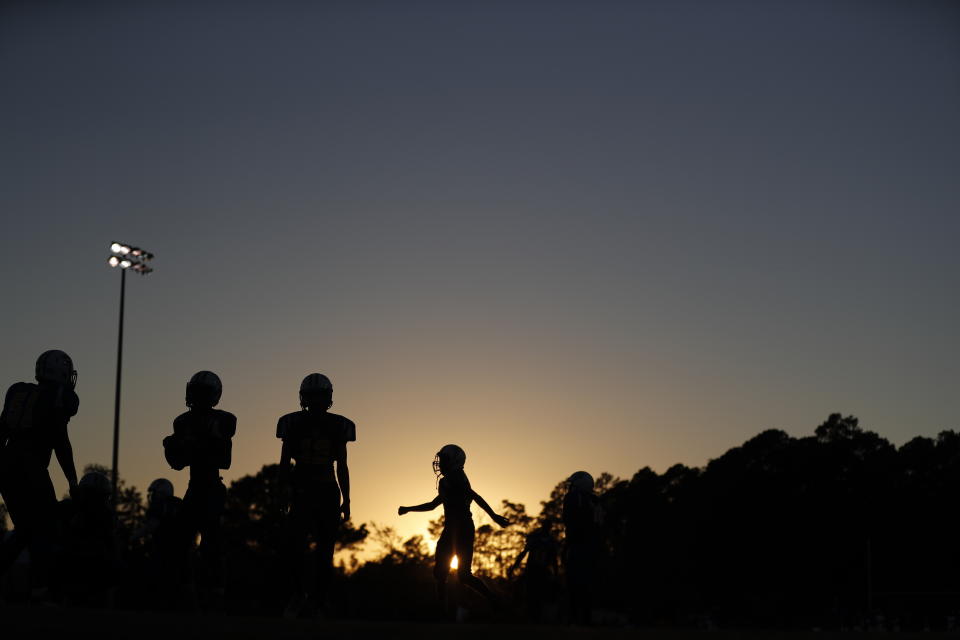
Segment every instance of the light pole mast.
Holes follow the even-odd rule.
[[[113,434],[112,465],[112,496],[116,505],[118,494],[118,466],[119,432],[120,403],[121,395],[122,365],[123,330],[124,326],[125,286],[125,278],[127,269],[123,268],[121,272],[121,284],[118,341],[115,395],[115,404]]]
[[[118,504],[118,482],[119,478],[118,467],[120,409],[121,392],[123,339],[125,298],[125,279],[127,270],[131,269],[141,275],[146,275],[154,270],[146,263],[152,260],[153,254],[139,248],[114,241],[110,246],[112,254],[108,260],[108,264],[112,267],[120,267],[121,273],[121,284],[119,318],[117,361],[112,460],[112,497],[115,510]]]

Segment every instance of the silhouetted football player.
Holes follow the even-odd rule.
[[[474,501],[501,527],[509,526],[509,521],[504,517],[495,513],[485,500],[473,490],[463,469],[466,458],[465,452],[457,445],[449,444],[442,447],[435,456],[433,463],[434,474],[439,478],[437,497],[430,502],[414,506],[401,506],[398,510],[399,515],[414,511],[420,512],[431,511],[442,504],[444,509],[444,527],[436,547],[434,576],[437,581],[437,590],[443,612],[447,611],[446,581],[451,568],[452,559],[455,555],[458,561],[457,574],[459,582],[477,591],[493,603],[497,603],[495,596],[481,579],[472,574],[472,563],[475,528],[470,507]]]
[[[593,581],[599,553],[598,503],[594,490],[594,478],[586,471],[577,471],[568,478],[568,490],[564,499],[562,516],[565,529],[565,570],[570,602],[569,616],[572,623],[587,625],[591,623]]]
[[[520,582],[528,618],[535,621],[542,621],[545,617],[545,607],[553,598],[558,571],[559,555],[558,545],[552,534],[549,524],[544,524],[533,531],[527,536],[524,548],[510,568],[508,573],[513,573],[527,559]]]
[[[8,389],[0,419],[0,492],[15,527],[15,532],[4,544],[0,554],[0,576],[8,569],[26,545],[30,548],[35,596],[43,596],[47,588],[57,517],[57,499],[48,471],[51,456],[54,452],[72,493],[76,491],[78,483],[67,427],[69,420],[78,412],[79,400],[74,390],[77,377],[71,358],[63,351],[52,350],[42,353],[36,363],[35,374],[37,383],[15,383]]]
[[[224,592],[221,539],[221,517],[224,510],[226,489],[219,474],[221,469],[227,469],[231,466],[232,438],[236,432],[236,417],[228,412],[214,408],[219,402],[222,392],[222,385],[218,376],[211,371],[200,371],[194,375],[186,385],[186,404],[189,410],[176,418],[173,423],[174,433],[163,440],[167,460],[174,469],[190,468],[189,484],[182,503],[179,537],[184,548],[189,549],[199,532],[200,538],[199,550],[201,575],[200,584],[210,591],[215,606],[221,606]]]
[[[63,512],[63,532],[62,547],[55,570],[57,588],[61,591],[66,603],[96,606],[112,606],[118,566],[116,538],[116,521],[111,503],[112,483],[108,477],[96,470],[84,474],[71,498],[62,502]]]
[[[143,525],[133,533],[134,539],[142,539],[145,544],[147,585],[151,603],[161,608],[172,608],[175,604],[176,589],[179,576],[178,572],[187,562],[187,551],[180,542],[178,526],[181,520],[182,500],[175,496],[174,487],[171,481],[165,478],[157,478],[150,484],[147,493],[148,504]]]
[[[287,488],[290,499],[287,527],[287,559],[293,594],[284,615],[288,617],[318,614],[324,604],[332,571],[334,550],[341,516],[345,520],[350,519],[350,484],[346,444],[356,440],[355,424],[343,416],[329,412],[333,390],[330,380],[322,374],[312,373],[305,377],[299,387],[301,410],[283,416],[278,420],[277,435],[282,441],[280,468],[282,485]],[[315,553],[307,555],[308,544],[311,537],[315,543]],[[296,462],[291,471],[291,460]]]

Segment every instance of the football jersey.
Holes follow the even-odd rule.
[[[28,466],[48,468],[54,448],[67,438],[67,422],[78,412],[79,398],[73,390],[64,386],[20,382],[11,386],[6,395],[3,409],[0,415],[0,445],[8,464],[22,463]]]
[[[232,438],[236,432],[236,417],[231,413],[221,410],[211,409],[193,409],[182,414],[174,420],[174,436],[178,439],[190,468],[190,480],[213,481],[219,479],[219,469],[228,469],[231,464]]]
[[[356,428],[354,423],[343,416],[334,413],[303,410],[284,415],[279,419],[277,427],[277,437],[283,441],[292,459],[296,461],[295,473],[301,475],[308,472],[319,479],[334,480],[333,465],[339,450],[347,442],[356,441]]]
[[[439,482],[438,492],[444,508],[445,521],[452,522],[472,520],[472,514],[470,508],[473,497],[472,489],[465,473],[460,469],[459,471],[443,476]]]
[[[598,501],[595,494],[569,490],[564,498],[562,516],[565,527],[565,533],[567,544],[584,544],[593,543],[599,534],[599,529],[597,524],[598,512]]]

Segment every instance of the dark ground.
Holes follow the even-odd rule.
[[[7,606],[0,609],[2,638],[123,638],[177,640],[196,638],[276,639],[303,638],[365,640],[418,639],[429,640],[444,638],[460,640],[496,638],[504,640],[526,638],[545,640],[599,637],[607,639],[640,638],[647,640],[682,640],[701,637],[711,640],[778,638],[784,640],[824,640],[841,637],[862,640],[875,638],[920,639],[956,637],[945,633],[824,633],[806,632],[718,631],[711,632],[686,630],[587,628],[509,624],[434,624],[391,622],[286,620],[275,618],[224,616],[199,616],[34,606]]]

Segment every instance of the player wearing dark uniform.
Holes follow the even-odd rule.
[[[38,594],[45,590],[50,567],[57,516],[57,498],[47,469],[54,452],[72,493],[78,485],[71,444],[67,432],[68,421],[78,412],[79,400],[75,392],[76,375],[71,358],[63,351],[53,350],[42,353],[36,364],[36,383],[16,383],[8,389],[0,419],[0,492],[15,527],[14,535],[5,542],[0,554],[0,575],[4,574],[25,546],[30,547],[35,585]]]
[[[545,616],[545,607],[552,599],[559,556],[557,543],[552,534],[548,523],[536,529],[527,536],[524,547],[509,571],[514,572],[526,557],[526,565],[521,579],[521,583],[528,618],[535,621],[542,620]]]
[[[156,606],[163,608],[172,608],[174,604],[178,577],[178,569],[184,565],[186,559],[180,556],[185,552],[178,538],[178,527],[181,516],[182,500],[175,496],[173,484],[167,478],[157,478],[149,485],[147,493],[148,504],[143,525],[133,533],[134,539],[143,539],[145,543],[147,586],[150,601]]]
[[[112,485],[109,477],[97,471],[90,471],[82,477],[70,500],[63,501],[63,542],[55,571],[58,576],[57,584],[67,604],[112,605],[117,573],[116,521],[111,503]]]
[[[562,516],[565,529],[565,570],[570,602],[570,620],[577,624],[590,624],[591,620],[593,580],[599,553],[598,503],[594,490],[594,481],[591,475],[584,471],[577,471],[568,478],[568,490],[564,498]]]
[[[200,536],[199,553],[202,585],[208,589],[215,601],[222,599],[224,593],[221,541],[221,518],[225,506],[226,489],[219,474],[221,469],[229,469],[231,463],[232,439],[236,432],[236,417],[228,412],[214,408],[219,402],[222,392],[222,385],[218,376],[210,371],[200,371],[186,385],[186,404],[190,409],[176,418],[173,424],[174,433],[164,440],[165,454],[173,469],[180,470],[189,465],[190,471],[188,487],[182,503],[179,537],[185,556],[199,532]]]
[[[458,561],[457,572],[459,582],[474,589],[492,602],[496,601],[494,595],[483,581],[472,574],[472,563],[475,529],[470,506],[474,501],[501,527],[508,527],[509,521],[504,517],[495,513],[483,498],[473,490],[463,469],[466,457],[465,452],[457,445],[447,444],[434,457],[434,473],[439,479],[437,497],[430,502],[410,507],[402,506],[397,510],[399,515],[414,511],[431,511],[442,504],[444,509],[444,527],[436,547],[434,574],[442,610],[447,611],[446,583],[452,560],[455,555]]]
[[[343,416],[328,411],[332,404],[332,384],[326,376],[314,372],[305,377],[300,386],[300,401],[302,410],[282,416],[278,421],[277,435],[282,441],[280,468],[282,485],[287,488],[290,496],[290,508],[287,521],[287,560],[293,594],[284,615],[291,617],[318,610],[324,603],[332,571],[334,551],[341,515],[345,521],[350,518],[350,487],[346,444],[356,440],[355,424]],[[315,543],[315,552],[306,557],[310,537]],[[296,462],[291,471],[291,460]]]

